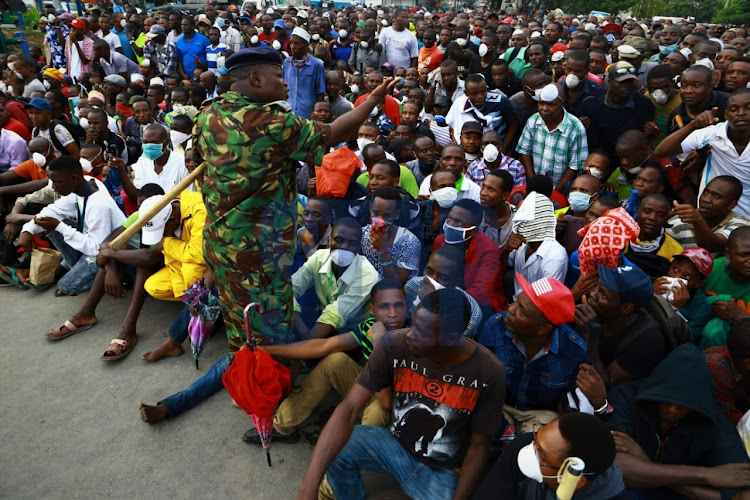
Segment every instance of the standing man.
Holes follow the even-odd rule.
[[[290,40],[291,55],[283,63],[283,79],[291,89],[288,100],[293,112],[301,117],[310,118],[315,101],[322,101],[326,93],[325,69],[322,61],[314,57],[310,57],[308,53],[311,38],[310,33],[298,27],[293,30]]]
[[[419,51],[417,38],[407,27],[409,23],[409,14],[407,10],[403,9],[396,10],[393,26],[384,28],[381,32],[379,42],[384,48],[381,55],[380,67],[386,62],[392,63],[395,69],[400,67],[407,68],[417,66]]]
[[[166,76],[177,74],[177,66],[176,47],[174,43],[170,42],[165,30],[162,26],[153,25],[147,35],[148,42],[144,48],[144,57],[150,60],[152,67],[158,68],[158,74]]]
[[[184,17],[181,22],[182,36],[178,39],[176,44],[177,52],[177,65],[179,73],[183,80],[190,80],[197,66],[207,70],[206,48],[212,44],[207,37],[195,31],[195,20],[191,17]]]
[[[252,332],[276,343],[289,341],[293,311],[291,273],[296,240],[294,223],[296,210],[295,167],[297,161],[320,163],[328,147],[335,146],[366,119],[372,110],[395,85],[389,81],[374,90],[366,102],[328,125],[299,118],[286,105],[276,102],[287,98],[287,87],[282,77],[282,58],[276,51],[265,46],[241,51],[227,58],[226,65],[232,86],[225,96],[208,104],[197,117],[194,129],[194,158],[207,161],[202,188],[209,220],[204,233],[204,252],[207,264],[215,275],[231,350],[237,350],[244,342],[243,306],[251,302],[261,303],[264,313],[251,315]]]
[[[79,78],[83,73],[94,73],[93,63],[94,51],[93,45],[94,41],[90,34],[86,19],[78,18],[71,22],[72,29],[67,40],[65,52],[68,74],[75,79]]]

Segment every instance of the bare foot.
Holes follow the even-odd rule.
[[[72,316],[70,321],[77,326],[85,326],[92,325],[96,324],[98,320],[96,316],[92,312],[91,314],[79,312]]]
[[[164,357],[171,356],[177,357],[185,353],[181,345],[181,344],[170,338],[168,338],[154,350],[146,353],[142,356],[142,360],[154,362]]]
[[[152,424],[158,422],[167,418],[168,414],[166,406],[160,404],[156,405],[146,405],[142,403],[138,405],[139,407],[140,416],[142,421]]]

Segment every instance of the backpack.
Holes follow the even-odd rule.
[[[71,135],[76,143],[79,147],[85,143],[86,131],[80,125],[62,120],[52,120],[50,123],[50,139],[55,149],[64,155],[68,154],[65,150],[63,146],[57,138],[54,132],[57,125],[62,125]],[[34,127],[32,135],[35,137],[39,135],[39,127]]]
[[[692,341],[692,334],[687,322],[679,313],[665,298],[660,295],[654,295],[652,301],[643,308],[656,322],[659,326],[665,341],[666,353],[670,352],[678,346]],[[643,333],[636,331],[627,335],[620,343],[616,351],[615,358],[623,352]]]

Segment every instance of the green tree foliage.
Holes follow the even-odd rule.
[[[713,22],[717,23],[738,25],[750,23],[750,0],[736,0],[731,2],[728,6],[719,10],[713,19]]]

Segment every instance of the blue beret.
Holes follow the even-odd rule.
[[[648,275],[638,267],[631,265],[610,269],[598,264],[600,282],[607,288],[618,294],[623,302],[630,303],[640,307],[648,305],[653,297],[653,288],[652,283]]]
[[[260,47],[243,49],[233,54],[226,60],[225,65],[228,71],[244,66],[268,64],[271,65],[281,66],[283,62],[281,55],[276,51],[271,48],[267,47]]]

